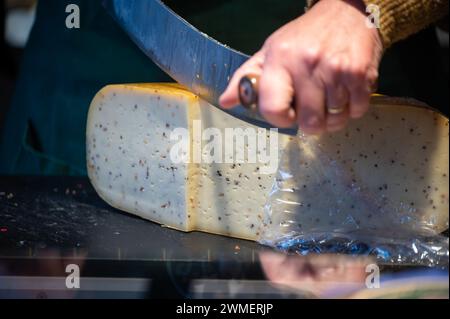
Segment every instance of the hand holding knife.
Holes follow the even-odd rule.
[[[334,132],[343,129],[350,120],[362,117],[368,110],[371,95],[376,87],[379,64],[383,50],[381,39],[377,29],[367,27],[366,21],[365,6],[362,0],[321,0],[305,14],[282,27],[270,36],[260,50],[237,70],[228,88],[220,99],[221,105],[226,108],[232,107],[238,103],[246,105],[255,104],[262,115],[267,121],[278,127],[289,127],[295,124],[306,134],[319,134],[327,131]]]
[[[381,58],[382,47],[376,30],[368,30],[365,25],[365,16],[357,5],[362,0],[321,0],[312,10],[278,30],[268,40],[260,52],[251,57],[221,44],[195,28],[158,0],[104,0],[104,5],[135,43],[163,70],[178,82],[215,106],[222,105],[227,113],[251,124],[265,128],[280,127],[280,133],[296,135],[299,125],[305,133],[318,133],[342,129],[350,118],[360,118],[367,111],[373,84],[377,78],[378,65]],[[247,65],[255,66],[260,72],[245,71]],[[336,36],[337,24],[344,27]],[[315,30],[321,30],[320,34],[313,34]]]

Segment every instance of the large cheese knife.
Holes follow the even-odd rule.
[[[103,4],[112,16],[126,32],[139,48],[156,64],[176,81],[215,106],[219,105],[218,101],[221,94],[226,88],[233,74],[249,57],[244,54],[222,44],[201,32],[179,16],[159,0],[103,0]],[[273,128],[270,124],[262,118],[258,112],[257,108],[241,105],[229,110],[223,110],[233,116],[254,125],[265,128]],[[254,84],[251,79],[244,78],[241,82],[240,92],[241,100],[248,100],[250,105],[255,99]],[[292,135],[297,135],[297,128],[279,129],[280,133]]]

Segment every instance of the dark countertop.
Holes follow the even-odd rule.
[[[197,232],[186,233],[166,228],[112,208],[100,199],[86,178],[60,177],[0,177],[0,298],[45,298],[49,297],[64,298],[119,298],[228,297],[265,298],[306,297],[310,294],[280,287],[266,278],[283,278],[285,272],[282,267],[295,278],[310,280],[311,267],[319,266],[326,273],[331,265],[344,265],[349,269],[340,273],[342,277],[333,278],[333,282],[347,282],[349,273],[365,274],[364,268],[355,268],[355,263],[341,262],[338,256],[333,256],[324,263],[323,259],[316,261],[304,257],[276,254],[271,249],[254,242]],[[76,292],[67,289],[65,284],[68,273],[66,266],[72,264],[79,266],[82,288]],[[323,282],[317,284],[318,291],[323,286]],[[382,268],[391,272],[399,269]]]
[[[132,260],[160,260],[167,259],[193,261],[215,261],[220,260],[244,262],[251,262],[255,251],[261,248],[258,244],[248,241],[239,240],[197,232],[185,233],[165,228],[159,225],[122,212],[109,206],[99,198],[86,178],[52,177],[41,178],[37,177],[0,177],[0,227],[4,230],[0,234],[0,257],[24,257],[55,249],[71,255],[83,252],[87,254],[87,259]],[[239,252],[235,250],[239,245]]]
[[[66,276],[64,264],[74,263],[82,265],[81,276],[93,278],[151,278],[153,287],[159,287],[156,297],[176,297],[189,295],[190,279],[194,278],[235,279],[264,279],[259,262],[258,254],[266,248],[254,242],[235,239],[198,232],[186,233],[162,227],[156,224],[122,212],[109,206],[98,197],[87,178],[59,177],[0,177],[0,276],[7,276],[16,278]],[[0,292],[2,288],[0,279]]]

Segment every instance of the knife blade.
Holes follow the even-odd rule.
[[[218,108],[218,101],[221,94],[226,88],[233,74],[244,62],[248,60],[249,56],[220,43],[191,25],[159,0],[103,0],[103,4],[106,9],[133,41],[151,60],[176,81]],[[250,124],[269,129],[274,127],[259,114],[257,109],[245,107],[241,105],[229,110],[221,110]],[[297,135],[297,127],[287,129],[279,129],[280,134]]]

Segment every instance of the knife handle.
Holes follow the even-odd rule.
[[[250,74],[245,76],[240,80],[239,87],[239,97],[241,105],[247,108],[252,109],[256,109],[258,104],[258,98],[259,80],[259,76],[254,74]]]

